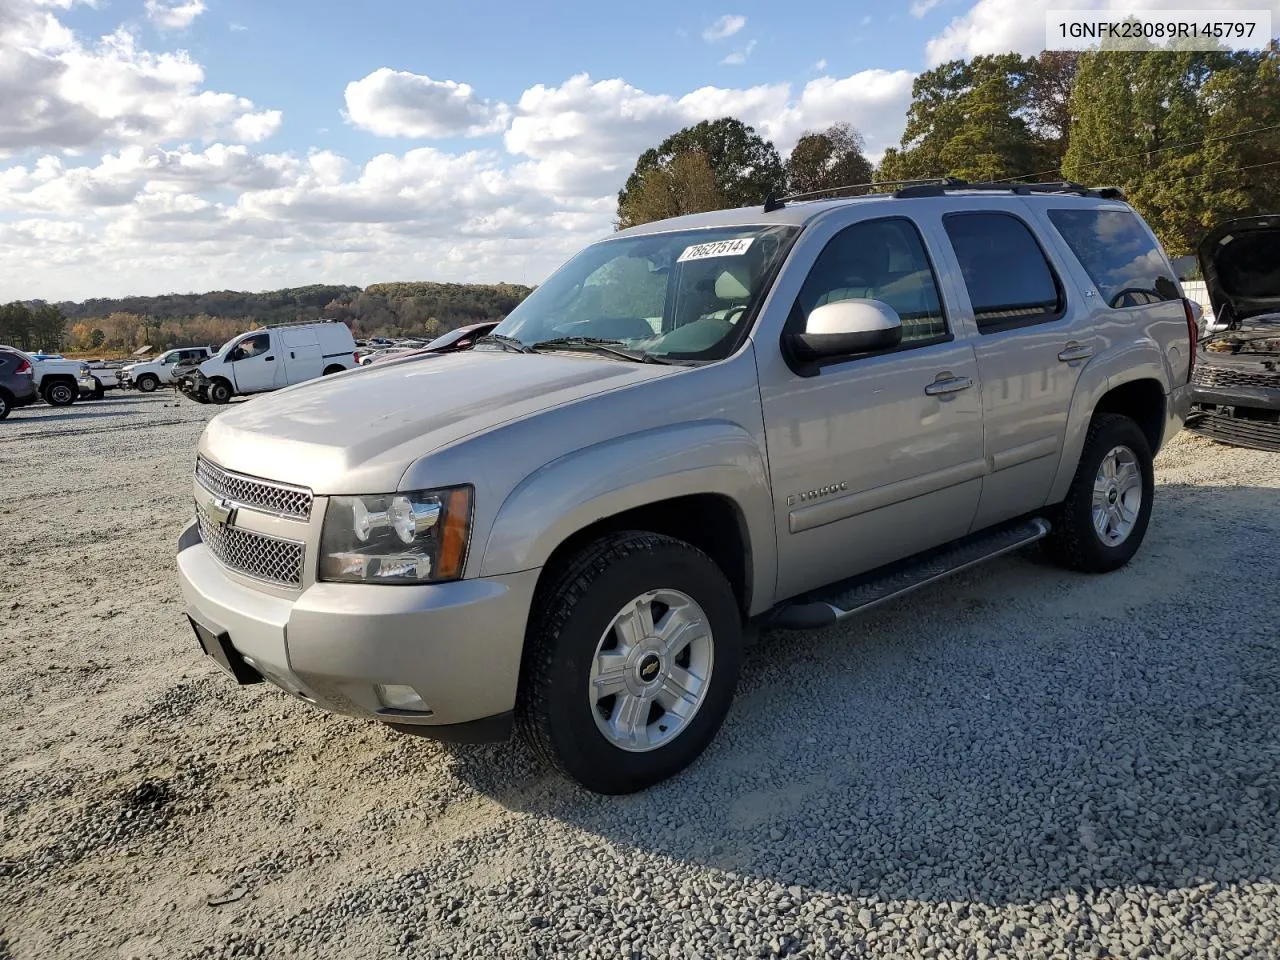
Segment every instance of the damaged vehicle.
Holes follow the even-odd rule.
[[[1230,445],[1280,452],[1280,214],[1231,220],[1214,229],[1199,246],[1199,258],[1216,318],[1215,330],[1202,339],[1193,376],[1192,408],[1185,426],[1195,432]]]

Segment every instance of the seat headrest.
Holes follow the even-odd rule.
[[[744,262],[736,262],[725,266],[717,276],[715,282],[715,291],[716,297],[722,300],[746,300],[750,295],[751,272],[748,265]]]

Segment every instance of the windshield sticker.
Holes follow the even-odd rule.
[[[745,254],[752,244],[754,238],[748,237],[689,246],[681,253],[676,262],[683,262],[709,258],[740,255]]]

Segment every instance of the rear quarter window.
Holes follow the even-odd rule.
[[[1179,299],[1181,295],[1166,260],[1136,216],[1130,212],[1117,210],[1057,209],[1048,211],[1049,218],[1079,261],[1109,306],[1118,309],[1150,303]]]
[[[944,216],[943,223],[960,267],[979,331],[986,334],[1054,320],[1062,314],[1063,294],[1058,279],[1031,229],[1019,217],[1000,211],[954,213]]]

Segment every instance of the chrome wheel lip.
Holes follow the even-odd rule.
[[[1143,504],[1143,475],[1137,456],[1131,448],[1121,444],[1113,447],[1102,459],[1095,477],[1091,509],[1094,532],[1104,546],[1118,547],[1128,540],[1136,526]]]
[[[587,686],[589,705],[597,729],[609,744],[627,752],[644,753],[666,746],[687,730],[707,698],[714,665],[714,643],[710,622],[703,608],[690,596],[672,588],[659,588],[639,594],[619,610],[597,642]],[[655,623],[654,604],[663,608]]]

